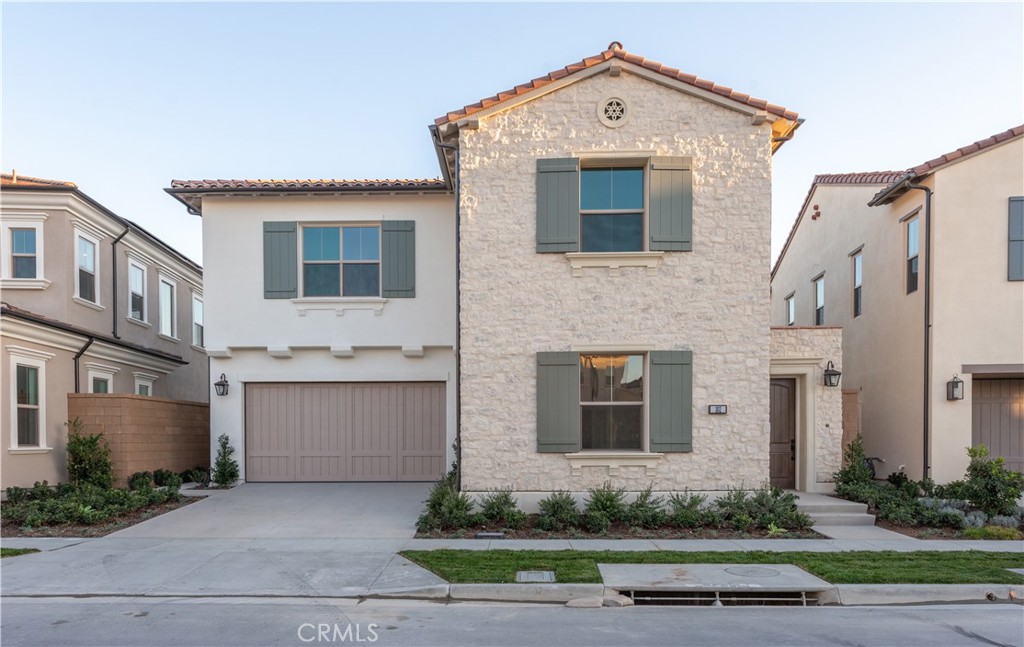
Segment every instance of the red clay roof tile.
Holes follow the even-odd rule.
[[[0,186],[11,188],[22,188],[45,187],[49,188],[58,187],[73,189],[77,188],[77,185],[71,182],[46,179],[9,173],[4,173],[0,175]]]

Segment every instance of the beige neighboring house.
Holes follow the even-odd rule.
[[[843,389],[858,393],[866,453],[885,460],[878,468],[880,476],[903,470],[913,479],[928,475],[940,483],[961,478],[968,461],[964,448],[983,443],[1015,470],[1024,469],[1024,126],[1018,126],[905,171],[816,176],[772,275],[772,322],[776,325],[807,326],[824,324],[843,328]],[[925,340],[925,303],[929,303],[929,341]]]
[[[555,489],[582,493],[607,481],[632,491],[752,489],[767,481],[804,491],[825,491],[840,463],[841,393],[822,382],[828,361],[842,364],[840,329],[770,330],[769,288],[772,155],[800,126],[797,113],[627,52],[615,43],[596,55],[436,119],[430,129],[444,178],[436,181],[268,180],[175,180],[167,191],[203,218],[205,244],[231,239],[232,251],[206,254],[213,374],[224,373],[231,392],[212,401],[213,434],[225,432],[241,445],[246,480],[425,480],[439,477],[454,454],[444,452],[454,440],[459,450],[462,490],[472,493],[511,487],[527,510]],[[345,293],[350,261],[382,268],[360,289]],[[347,248],[348,228],[369,230],[369,246]],[[339,406],[325,406],[324,395],[337,394]]]
[[[0,286],[3,300],[0,316],[2,431],[2,486],[29,486],[36,481],[60,482],[67,479],[65,449],[70,393],[132,394],[167,400],[208,402],[209,382],[204,342],[202,268],[148,232],[97,203],[72,183],[11,174],[0,175]]]

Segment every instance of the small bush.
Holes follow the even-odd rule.
[[[31,498],[31,491],[27,488],[15,486],[6,488],[7,502],[9,504],[18,504]]]
[[[55,489],[47,488],[44,483],[33,488],[27,496],[16,503],[9,502],[0,509],[0,514],[3,518],[28,528],[73,524],[94,524],[103,522],[148,506],[178,499],[179,495],[176,490],[155,490],[148,488],[135,491],[123,489],[109,489],[86,483],[75,486],[64,484]]]
[[[990,515],[1012,515],[1024,489],[1024,476],[1019,472],[1006,469],[1003,457],[991,458],[988,448],[983,444],[967,449],[970,460],[966,473],[967,499]]]
[[[484,520],[501,524],[504,528],[517,529],[523,526],[526,520],[526,515],[519,509],[510,489],[498,490],[481,497],[480,501],[481,513]]]
[[[110,449],[102,433],[87,435],[82,433],[83,423],[78,417],[65,423],[69,430],[66,449],[67,453],[67,468],[70,482],[74,484],[86,483],[108,489],[112,487],[114,480],[114,471],[110,456]]]
[[[231,445],[227,434],[221,434],[218,438],[218,451],[211,476],[211,480],[220,487],[225,488],[234,484],[239,479],[239,466],[236,460],[231,457],[235,451]]]
[[[167,482],[169,478],[178,476],[175,473],[165,469],[158,469],[153,471],[153,479],[155,486],[160,487],[167,485]]]
[[[612,522],[605,513],[599,510],[591,510],[583,514],[583,523],[584,527],[588,532],[596,534],[605,534],[610,528]]]
[[[998,526],[985,526],[978,528],[972,527],[963,531],[964,537],[968,539],[1003,540],[1020,540],[1024,535],[1017,529]]]
[[[420,532],[428,532],[436,530],[458,530],[471,526],[476,520],[472,516],[473,501],[467,494],[458,492],[453,481],[450,473],[434,484],[425,503],[425,508],[417,521],[417,527]]]
[[[887,482],[894,486],[898,487],[904,485],[910,481],[909,477],[903,472],[891,472],[887,477]]]
[[[1017,529],[1021,522],[1019,517],[1014,516],[994,515],[988,519],[988,524],[992,526],[997,526]]]
[[[132,490],[138,490],[152,488],[153,484],[153,474],[147,471],[133,473],[128,480],[128,487]]]
[[[584,514],[592,512],[601,512],[612,522],[621,521],[626,508],[625,499],[625,488],[613,488],[610,482],[605,482],[602,486],[590,489],[588,497],[585,501]]]
[[[681,528],[695,528],[704,525],[707,516],[704,508],[706,501],[706,496],[683,491],[683,493],[672,493],[669,498],[669,520],[672,525]]]
[[[980,528],[986,525],[989,517],[982,511],[977,510],[966,513],[965,517],[964,526],[966,528]]]
[[[966,521],[966,514],[961,510],[950,507],[943,507],[936,509],[927,509],[922,512],[920,516],[921,524],[936,528],[945,527],[957,529],[964,528]]]
[[[567,491],[556,491],[539,502],[540,515],[535,526],[541,530],[554,531],[559,531],[580,527],[580,514],[577,508],[575,498]]]
[[[635,500],[626,507],[622,519],[628,526],[652,529],[660,527],[666,524],[668,516],[664,509],[665,501],[663,497],[653,495],[651,485],[640,493]]]
[[[837,493],[844,487],[864,483],[869,483],[873,480],[871,470],[867,465],[863,447],[863,438],[859,435],[848,444],[843,453],[843,467],[833,475]]]
[[[205,469],[201,467],[197,467],[188,471],[188,476],[187,481],[194,482],[197,486],[204,487],[209,486],[210,480],[209,472]]]

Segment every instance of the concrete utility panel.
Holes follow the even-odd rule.
[[[822,591],[832,589],[833,585],[793,565],[707,564],[597,564],[606,588],[624,591],[743,591],[757,590],[785,592],[799,592]]]

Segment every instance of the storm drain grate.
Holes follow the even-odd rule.
[[[655,590],[622,590],[620,594],[630,597],[636,605],[691,606],[818,606],[818,592],[796,591],[680,591]]]

